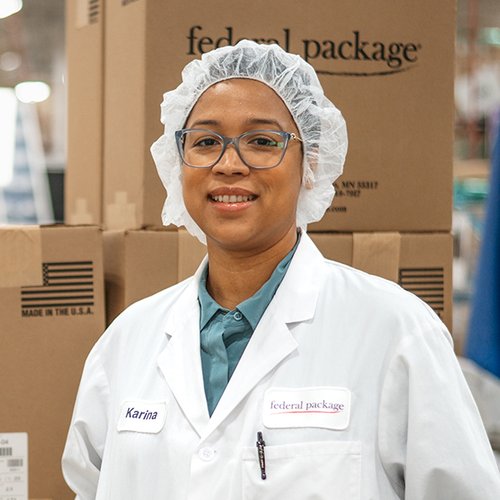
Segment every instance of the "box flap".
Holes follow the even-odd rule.
[[[9,287],[32,286],[43,285],[43,280],[41,258],[42,254],[41,241],[41,231],[39,226],[12,226],[0,228],[0,287]]]

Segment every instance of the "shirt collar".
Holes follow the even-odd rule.
[[[271,301],[286,273],[300,240],[301,235],[299,231],[297,241],[292,249],[279,263],[276,267],[271,276],[254,295],[237,305],[236,309],[240,311],[254,330],[259,322],[267,307]],[[214,315],[220,311],[225,315],[229,310],[219,305],[211,296],[207,290],[208,262],[201,275],[200,279],[198,297],[200,308],[200,330],[204,328]]]
[[[202,330],[206,325],[219,310],[225,313],[230,312],[218,304],[211,296],[208,292],[207,287],[208,263],[207,263],[201,274],[199,285],[198,298],[200,306],[200,330]]]

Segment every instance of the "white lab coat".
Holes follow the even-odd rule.
[[[135,304],[119,316],[94,347],[86,362],[62,463],[65,478],[80,500],[200,500],[277,499],[394,500],[499,500],[500,477],[476,407],[456,361],[446,329],[427,305],[395,284],[324,259],[305,233],[284,279],[256,329],[211,419],[208,415],[201,370],[197,292],[200,269],[194,277]],[[315,415],[291,416],[283,428],[262,420],[269,411],[266,393],[292,387],[296,394],[309,394],[311,386],[350,394],[346,409],[347,425],[318,426]],[[267,480],[262,481],[255,443],[258,430],[264,433]],[[279,424],[280,415],[269,420]]]

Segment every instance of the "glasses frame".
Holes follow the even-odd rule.
[[[229,145],[233,145],[240,159],[247,167],[260,170],[272,169],[278,166],[282,161],[290,141],[295,141],[304,142],[295,133],[277,130],[264,129],[250,130],[236,137],[228,137],[209,129],[195,128],[186,128],[175,131],[175,138],[178,150],[183,163],[191,168],[212,168],[220,161]],[[269,133],[269,132],[281,135],[284,143],[281,155],[275,165],[262,167],[251,165],[245,161],[240,152],[239,143],[241,139],[249,135],[259,133]],[[185,160],[184,153],[184,148],[183,137],[186,132],[193,132],[207,132],[221,139],[222,147],[220,154],[216,160],[207,165],[201,166],[192,165]]]

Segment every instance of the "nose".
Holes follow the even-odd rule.
[[[212,168],[212,172],[215,174],[232,175],[249,175],[250,169],[241,159],[238,153],[234,144],[228,144],[228,145],[221,158]]]

